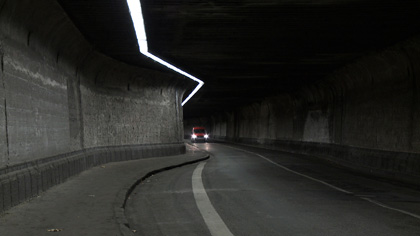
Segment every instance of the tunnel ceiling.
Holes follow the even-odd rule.
[[[184,106],[184,118],[207,116],[218,111],[231,110],[238,106],[260,101],[265,97],[295,90],[304,85],[317,81],[345,64],[350,63],[364,55],[373,53],[420,33],[420,0],[379,0],[375,1],[361,0],[185,0],[141,0],[149,44],[149,51],[201,79],[206,83],[195,97]],[[125,0],[57,0],[80,30],[98,51],[129,64],[167,71],[165,68],[139,54],[134,30]]]

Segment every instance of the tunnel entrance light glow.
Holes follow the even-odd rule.
[[[144,20],[140,0],[127,0],[127,2],[137,37],[139,48],[140,53],[165,66],[199,83],[196,87],[182,103],[182,107],[191,97],[193,97],[195,93],[197,93],[199,89],[203,86],[204,82],[193,76],[172,65],[156,56],[148,52],[148,44],[145,29]]]

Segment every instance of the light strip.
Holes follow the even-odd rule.
[[[148,44],[145,29],[144,20],[140,0],[127,0],[127,2],[132,20],[134,25],[135,30],[138,42],[139,48],[140,53],[169,68],[199,83],[196,87],[182,103],[181,105],[184,106],[198,91],[204,84],[204,82],[182,70],[174,66],[154,55],[148,52]]]

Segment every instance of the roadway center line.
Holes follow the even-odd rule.
[[[382,203],[378,202],[366,197],[360,196],[357,195],[351,192],[341,188],[335,186],[326,182],[309,176],[292,170],[271,160],[263,155],[242,149],[233,147],[227,145],[223,145],[223,146],[238,150],[255,155],[287,171],[295,174],[309,179],[327,186],[331,188],[344,193],[349,194],[376,205],[386,209],[394,211],[413,217],[417,219],[420,219],[420,215],[419,215],[399,209],[388,206]]]
[[[234,236],[228,228],[215,209],[211,203],[209,198],[204,187],[202,180],[202,173],[204,166],[207,162],[201,162],[196,168],[193,173],[192,178],[192,189],[197,206],[210,232],[212,236]]]

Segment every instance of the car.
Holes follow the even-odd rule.
[[[192,130],[191,138],[191,142],[196,142],[200,141],[207,142],[209,139],[209,135],[206,131],[205,127],[193,127]]]

